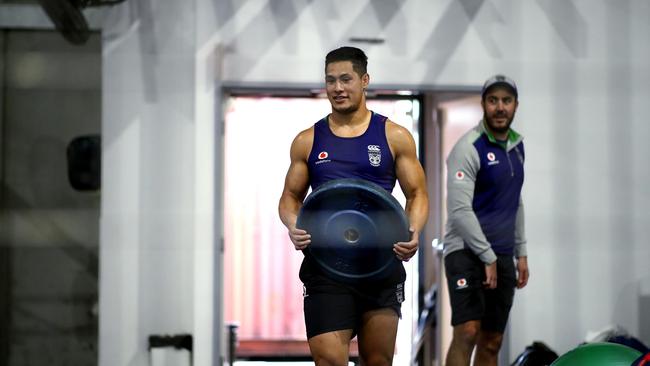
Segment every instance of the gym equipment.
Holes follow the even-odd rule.
[[[311,243],[306,250],[329,277],[346,282],[356,282],[369,279],[379,279],[389,274],[393,266],[400,263],[392,249],[394,243],[410,239],[408,219],[400,203],[388,192],[377,184],[361,179],[344,178],[330,181],[322,185],[312,192],[304,201],[297,220],[297,227],[306,230],[311,236]]]
[[[647,352],[647,353],[641,356],[637,359],[635,361],[631,366],[650,366],[650,352]]]
[[[629,347],[620,344],[605,342],[599,342],[597,343],[588,343],[577,347],[561,356],[550,365],[552,366],[630,366],[642,353]]]

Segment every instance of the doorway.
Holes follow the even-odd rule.
[[[306,343],[302,310],[302,285],[298,279],[298,270],[303,256],[293,250],[285,229],[277,216],[277,206],[289,161],[289,146],[298,132],[309,127],[330,111],[329,101],[323,96],[280,96],[245,93],[225,97],[224,218],[224,276],[225,322],[238,324],[239,358],[255,360],[282,359],[310,359]],[[429,221],[417,259],[407,265],[407,301],[403,305],[404,315],[399,326],[395,364],[442,365],[451,338],[450,311],[441,256],[429,243],[435,238],[442,238],[446,219],[445,160],[452,146],[463,133],[476,125],[482,116],[479,92],[472,90],[460,92],[431,92],[415,95],[396,95],[368,97],[368,107],[407,127],[413,134],[426,173],[431,204]],[[435,307],[436,320],[427,335],[421,334],[423,298],[431,287],[438,291]],[[404,204],[399,188],[392,193]],[[413,344],[417,337],[425,337],[422,344]]]
[[[278,218],[277,207],[289,162],[289,147],[297,133],[307,128],[330,112],[330,102],[323,96],[273,96],[250,93],[245,95],[229,95],[225,103],[224,204],[224,286],[225,323],[238,323],[238,358],[259,359],[275,359],[280,358],[309,359],[309,351],[306,341],[302,308],[302,284],[297,277],[302,255],[294,250],[287,236],[286,229]],[[422,102],[416,95],[368,96],[368,108],[387,117],[410,130],[416,140],[419,152]],[[403,318],[399,325],[395,364],[409,364],[411,355],[411,341],[418,312],[418,259],[406,263],[407,277],[405,301],[402,305]],[[392,194],[404,205],[406,200],[397,186]]]

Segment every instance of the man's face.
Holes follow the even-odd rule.
[[[500,134],[507,132],[514,118],[516,110],[518,106],[518,102],[515,97],[507,87],[499,86],[495,86],[489,89],[481,103],[484,113],[484,118],[489,129],[494,133]]]
[[[353,113],[359,108],[364,97],[364,92],[367,87],[369,82],[369,78],[368,74],[360,76],[353,70],[352,61],[341,61],[339,62],[333,62],[327,65],[326,69],[325,82],[327,95],[334,111],[341,113]]]

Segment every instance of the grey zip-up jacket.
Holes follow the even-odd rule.
[[[524,180],[524,150],[523,137],[511,129],[506,143],[498,142],[485,127],[483,119],[479,124],[460,138],[450,153],[447,162],[447,221],[444,242],[444,255],[469,247],[486,265],[495,262],[497,254],[510,255],[518,257],[527,256],[524,226],[524,213],[521,192]]]

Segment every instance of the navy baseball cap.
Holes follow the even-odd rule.
[[[517,99],[518,95],[517,87],[514,81],[505,75],[498,74],[493,76],[486,80],[483,86],[481,95],[484,97],[486,92],[492,87],[497,85],[504,86],[510,89]]]

